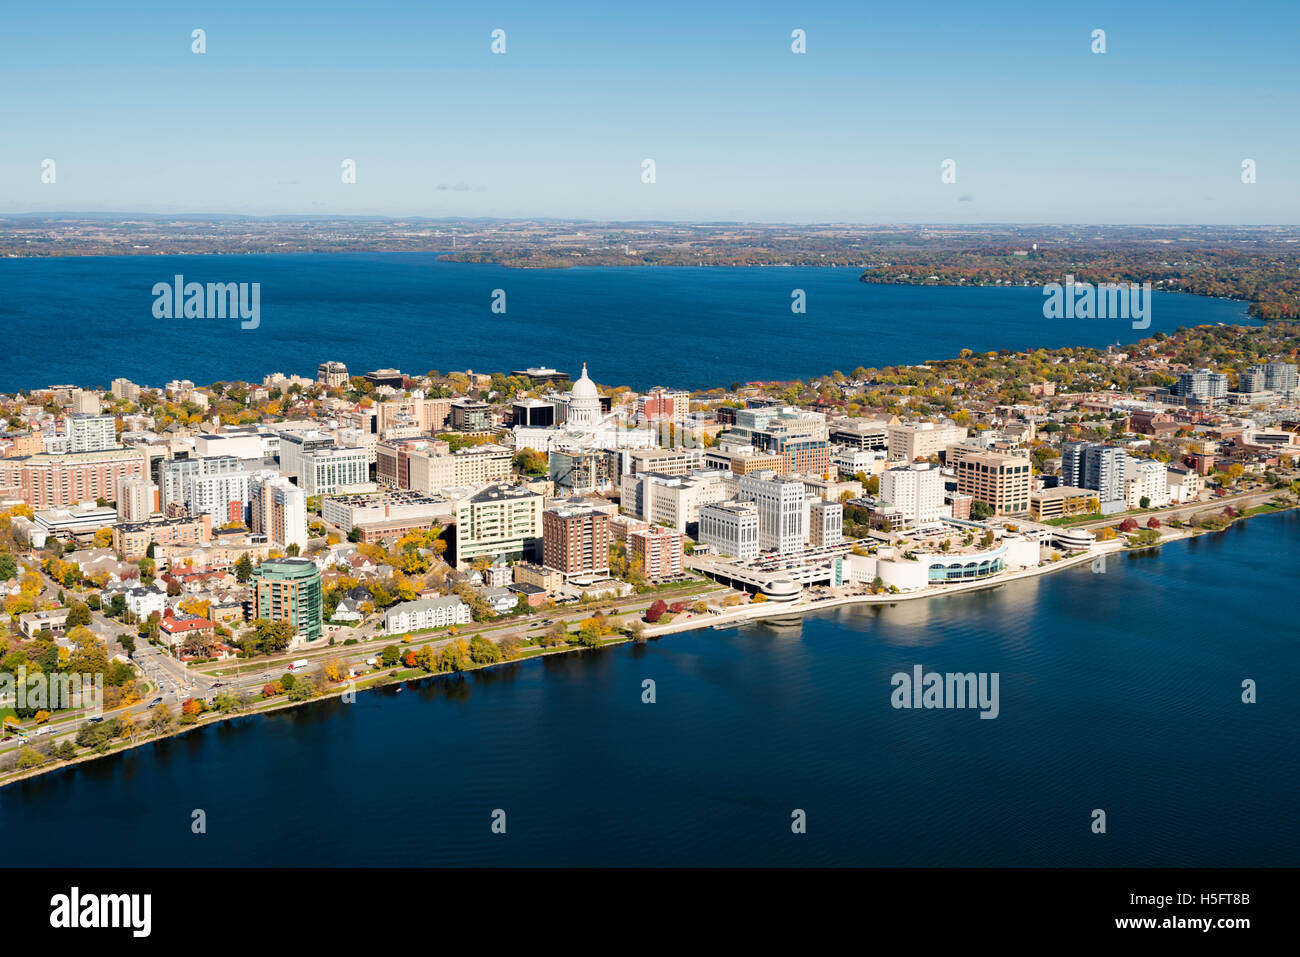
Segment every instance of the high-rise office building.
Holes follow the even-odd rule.
[[[808,543],[814,547],[838,545],[843,541],[843,506],[838,502],[819,500],[809,505],[808,534]]]
[[[1032,485],[1032,468],[1028,458],[992,452],[972,452],[963,456],[956,466],[958,493],[969,495],[975,500],[991,507],[995,515],[1013,515],[1027,513]]]
[[[743,560],[755,558],[759,553],[759,508],[754,502],[726,501],[699,506],[699,543],[709,545],[715,553]]]
[[[738,481],[739,499],[755,502],[759,513],[759,546],[761,551],[774,551],[780,553],[789,553],[801,550],[804,546],[807,512],[805,487],[801,481],[781,478],[771,471],[739,476]]]

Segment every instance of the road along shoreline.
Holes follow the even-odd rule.
[[[1129,547],[1120,540],[1103,544],[1099,548],[1032,568],[1006,574],[996,578],[907,593],[872,595],[851,595],[814,601],[768,602],[743,607],[732,612],[694,616],[645,630],[645,638],[650,640],[699,629],[733,627],[770,618],[792,617],[850,605],[893,604],[904,601],[922,600],[995,588],[1093,562],[1096,558],[1127,552],[1145,551],[1203,535],[1222,533],[1238,521],[1295,510],[1299,505],[1276,508],[1272,511],[1233,517],[1223,529],[1169,529],[1172,534],[1149,546]],[[218,714],[141,741],[127,743],[102,754],[92,753],[68,759],[52,759],[48,764],[9,773],[0,782],[0,788],[49,773],[70,769],[87,762],[111,758],[132,750],[229,721],[260,716],[406,682],[460,677],[469,672],[522,664],[546,656],[600,651],[607,647],[633,642],[627,635],[612,637],[596,648],[576,646],[548,649],[522,658],[471,666],[460,672],[431,673],[417,676],[393,674],[368,679],[363,686],[343,687],[300,702],[280,702],[248,712]]]

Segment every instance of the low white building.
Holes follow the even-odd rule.
[[[36,528],[45,534],[46,538],[53,536],[70,536],[92,534],[102,528],[111,527],[117,520],[117,512],[115,508],[98,506],[92,501],[83,501],[74,506],[68,506],[35,512],[33,517]]]
[[[1038,541],[1018,535],[1008,535],[989,549],[970,553],[910,552],[884,548],[878,556],[850,555],[850,579],[869,584],[879,577],[884,588],[894,587],[903,592],[915,591],[929,587],[985,580],[1006,572],[1035,567],[1041,565],[1041,546]]]
[[[397,604],[387,610],[384,617],[385,633],[391,635],[458,624],[468,624],[471,620],[470,608],[458,596],[441,596]]]
[[[856,476],[860,472],[869,477],[878,474],[884,470],[888,455],[884,450],[844,448],[836,452],[832,457],[832,461],[840,475],[850,477]]]
[[[1193,469],[1182,466],[1171,466],[1166,473],[1166,479],[1170,503],[1183,504],[1196,501],[1204,486],[1203,478]]]
[[[139,586],[125,590],[123,593],[127,609],[142,620],[147,619],[151,613],[156,612],[161,616],[166,608],[166,591],[155,586]]]

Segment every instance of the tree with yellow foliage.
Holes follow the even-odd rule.
[[[19,615],[25,614],[36,610],[36,600],[34,595],[23,594],[9,596],[5,599],[4,606],[5,612],[10,616],[12,620],[16,621]]]
[[[458,672],[467,668],[470,662],[468,643],[462,638],[450,642],[444,646],[439,655],[437,661],[440,670]]]
[[[210,600],[201,600],[196,597],[191,596],[181,600],[178,606],[182,612],[204,618],[208,618],[210,610],[211,604]]]

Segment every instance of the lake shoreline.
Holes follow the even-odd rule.
[[[942,590],[882,595],[851,595],[810,603],[760,603],[761,607],[745,606],[740,614],[706,616],[667,624],[644,634],[647,641],[709,628],[728,629],[771,618],[796,617],[829,609],[858,605],[889,605],[904,601],[922,600],[986,590],[1040,577],[1090,562],[1101,556],[1158,549],[1164,545],[1225,532],[1239,521],[1296,510],[1300,505],[1293,505],[1262,513],[1235,516],[1223,529],[1178,529],[1179,535],[1149,546],[1127,547],[1119,542],[1112,548],[1083,553],[996,579],[959,584]],[[459,677],[469,673],[523,663],[548,656],[601,651],[609,647],[639,642],[627,634],[608,638],[596,649],[577,645],[545,650],[527,657],[475,665],[458,672],[431,673],[419,676],[380,676],[367,682],[365,687],[343,688],[299,702],[283,702],[252,712],[218,715],[139,742],[131,743],[102,754],[87,754],[25,770],[0,780],[0,788],[93,761],[115,757],[129,751],[234,719],[252,718],[363,692],[413,681]]]

